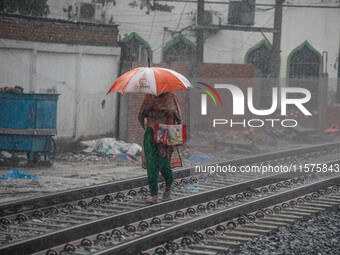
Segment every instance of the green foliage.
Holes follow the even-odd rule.
[[[47,0],[0,0],[0,11],[2,12],[9,13],[13,13],[25,15],[36,16],[47,16],[49,13],[49,8],[47,4]]]

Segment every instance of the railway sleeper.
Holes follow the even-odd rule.
[[[224,232],[223,235],[218,235],[214,237],[214,238],[222,240],[232,241],[242,243],[249,241],[251,238],[235,236],[228,235],[227,236]]]
[[[285,212],[289,212],[304,213],[310,214],[319,212],[319,210],[313,209],[307,209],[299,208],[295,206],[295,207],[284,209],[282,210],[283,214]]]
[[[223,252],[227,250],[229,248],[223,247],[221,247],[209,245],[201,245],[203,246],[199,245],[193,244],[191,245],[189,245],[188,248],[191,249],[200,250],[201,252],[201,250],[205,251],[206,250],[219,252]]]
[[[288,214],[284,214],[278,213],[280,214],[273,214],[266,217],[265,219],[269,219],[273,221],[280,221],[284,222],[283,219],[287,221],[287,223],[290,223],[303,218],[303,216]]]
[[[295,220],[290,220],[282,218],[281,219],[279,218],[271,219],[267,219],[267,216],[266,218],[259,221],[259,223],[267,224],[270,225],[279,227],[288,224],[295,222]]]
[[[300,204],[294,207],[297,208],[307,210],[314,210],[323,211],[327,209],[328,208],[332,208],[328,206],[318,206],[318,207],[306,204]]]
[[[200,255],[216,255],[216,252],[205,251],[201,250],[197,250],[185,249],[186,250],[182,249],[179,249],[178,252],[181,253],[187,254]]]
[[[222,241],[218,239],[218,236],[212,238],[206,239],[201,243],[203,244],[214,245],[222,247],[231,248],[235,248],[242,244],[241,243],[241,242],[230,241],[222,240]]]
[[[276,229],[274,228],[270,228],[269,230],[267,229],[258,229],[258,228],[254,226],[249,225],[247,226],[248,227],[244,226],[237,228],[238,233],[239,232],[243,232],[259,235],[263,235],[267,233],[269,231],[273,229]]]
[[[267,224],[266,225],[259,223],[255,223],[253,224],[246,224],[242,226],[245,228],[253,232],[252,230],[258,230],[260,231],[265,230],[269,230],[276,229],[277,227],[277,225],[273,225]]]
[[[310,213],[298,211],[290,210],[283,209],[280,213],[280,215],[292,215],[297,216],[308,217],[312,214]]]
[[[65,223],[66,224],[78,224],[82,223],[82,221],[70,220],[64,219],[48,218],[41,218],[41,220],[48,222],[57,222],[58,224],[62,223],[61,224]]]
[[[333,206],[338,204],[338,202],[319,200],[315,200],[317,201],[308,201],[309,204],[319,206],[323,205],[325,206],[329,205],[327,206]]]

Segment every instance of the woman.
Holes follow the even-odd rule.
[[[138,118],[140,123],[145,130],[143,145],[143,157],[142,155],[143,168],[147,168],[147,172],[149,184],[150,197],[146,200],[150,202],[157,202],[158,185],[157,180],[160,171],[165,180],[166,186],[163,194],[163,198],[167,199],[171,197],[171,191],[173,184],[173,174],[171,168],[179,166],[182,166],[182,164],[177,147],[164,145],[156,144],[154,140],[154,132],[153,128],[155,123],[168,124],[181,124],[181,112],[177,97],[171,92],[167,92],[156,96],[150,94],[146,94],[140,109]]]

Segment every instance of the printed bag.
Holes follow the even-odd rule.
[[[155,130],[154,135],[154,139],[157,144],[168,145],[177,146],[182,145],[186,142],[187,136],[186,125],[182,124],[176,125],[155,123],[154,130]]]

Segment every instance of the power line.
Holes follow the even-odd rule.
[[[155,11],[154,16],[152,22],[150,33],[147,41],[149,41],[150,40],[154,25],[155,17],[156,17],[156,13]]]
[[[185,4],[182,11],[180,18],[175,29],[176,31],[182,19],[183,15],[184,12],[187,5],[187,3],[185,3]]]
[[[284,4],[283,7],[288,7],[307,8],[330,8],[339,9],[340,7],[340,6],[318,5],[306,5],[288,4]],[[197,2],[198,1],[186,0],[157,0],[160,2],[182,2],[196,4]],[[226,2],[212,1],[205,1],[205,4],[214,4],[229,5],[230,1]],[[256,6],[260,6],[275,7],[275,5],[273,4],[256,4]]]
[[[213,45],[209,45],[209,43],[206,43],[206,46],[212,50],[214,50],[218,52],[223,52],[227,53],[235,51],[242,50],[245,45],[249,45],[247,41],[251,38],[250,37],[254,35],[255,33],[256,32],[252,32],[245,40],[245,41],[240,47],[236,48],[230,48],[230,50],[220,49],[216,49],[217,47]],[[274,17],[274,12],[265,23],[261,25],[262,27],[268,24],[270,20]]]

